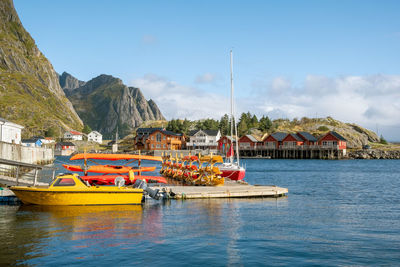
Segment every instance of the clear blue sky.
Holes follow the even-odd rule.
[[[121,78],[127,85],[140,87],[145,97],[155,99],[168,119],[179,117],[213,117],[218,118],[228,111],[226,101],[229,89],[229,49],[234,51],[235,86],[237,101],[237,113],[249,111],[258,115],[265,114],[275,117],[330,116],[348,122],[355,122],[384,134],[390,138],[400,140],[400,121],[398,117],[400,110],[400,1],[152,1],[111,1],[14,0],[15,7],[24,26],[34,38],[39,48],[52,63],[58,73],[65,71],[85,81],[103,73]]]

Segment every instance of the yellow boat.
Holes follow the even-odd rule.
[[[91,186],[84,183],[77,174],[64,174],[56,177],[47,187],[39,186],[14,186],[10,188],[21,201],[25,204],[48,205],[111,205],[134,204],[141,204],[143,196],[144,189],[140,188],[127,187],[123,186]]]

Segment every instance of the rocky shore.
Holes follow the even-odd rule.
[[[365,149],[367,150],[363,150],[349,151],[346,156],[350,159],[400,159],[400,150],[384,151],[385,150],[371,149]]]

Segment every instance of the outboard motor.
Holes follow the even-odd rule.
[[[137,179],[132,187],[137,188],[143,189],[151,198],[158,200],[162,197],[161,196],[159,193],[159,189],[152,189],[148,187],[146,181],[139,179]]]

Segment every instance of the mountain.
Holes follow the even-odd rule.
[[[69,99],[72,103],[75,109],[84,122],[93,129],[102,133],[106,139],[113,137],[118,127],[119,136],[125,136],[132,132],[134,128],[140,126],[144,121],[157,120],[166,120],[153,100],[146,100],[139,88],[125,86],[121,80],[110,75],[103,74],[87,82],[83,85],[77,88],[69,87],[64,89]],[[80,81],[75,78],[68,78],[72,81]]]
[[[59,82],[61,87],[64,91],[66,95],[67,95],[71,94],[73,90],[82,86],[85,85],[85,82],[77,79],[73,76],[70,74],[66,72],[63,72],[62,75],[59,76]]]
[[[30,34],[23,27],[15,10],[12,0],[0,0],[0,117],[7,119],[25,126],[23,133],[24,136],[35,135],[42,135],[46,131],[52,128],[56,133],[60,133],[63,129],[72,129],[81,130],[83,125],[79,117],[75,111],[71,103],[66,97],[64,92],[60,86],[57,74],[48,60],[39,50]]]

